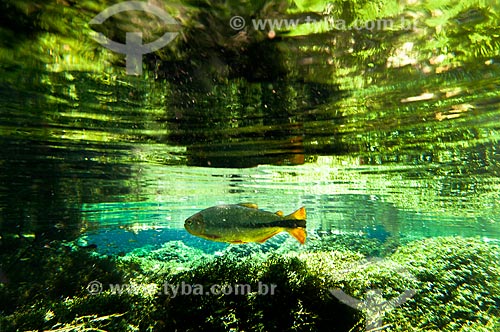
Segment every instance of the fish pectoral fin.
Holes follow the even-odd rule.
[[[296,211],[285,217],[286,219],[290,219],[305,220],[306,218],[306,212],[305,207],[302,207]]]
[[[281,217],[285,214],[280,210],[278,210],[275,214]]]
[[[204,237],[211,239],[217,239],[222,237],[218,235],[207,234],[204,234]]]
[[[307,236],[305,229],[298,227],[300,228],[287,229],[287,232],[295,238],[302,244],[304,244]]]
[[[240,240],[232,240],[234,241],[229,241],[229,243],[234,244],[243,244],[247,243],[247,242]]]
[[[258,205],[254,203],[241,203],[237,204],[237,205],[249,208],[258,209]]]

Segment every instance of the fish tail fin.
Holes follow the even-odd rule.
[[[302,244],[304,244],[306,239],[306,232],[304,228],[302,228],[298,227],[300,228],[287,229],[286,231],[295,238]]]
[[[285,217],[285,219],[289,219],[304,220],[306,219],[306,212],[305,207],[302,207],[296,211]]]
[[[294,220],[293,226],[285,230],[302,244],[304,244],[306,239],[306,233],[305,229],[306,225],[306,212],[305,207],[301,207],[301,208],[294,212],[283,218],[290,221]]]

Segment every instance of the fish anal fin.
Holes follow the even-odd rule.
[[[258,205],[254,203],[241,203],[237,204],[237,205],[249,208],[258,209]]]
[[[264,243],[265,242],[269,239],[282,231],[282,229],[280,230],[276,230],[276,231],[271,233],[263,238],[260,239],[255,242],[261,243]]]
[[[305,207],[301,207],[301,208],[287,216],[284,218],[289,219],[306,220],[306,212]]]
[[[287,232],[295,238],[303,245],[305,242],[307,234],[305,230],[306,229],[298,227],[300,228],[287,229]]]
[[[275,214],[281,217],[284,216],[284,213],[280,210],[275,213]]]

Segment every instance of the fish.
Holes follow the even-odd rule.
[[[209,240],[219,242],[224,242],[234,244],[242,244],[252,242],[263,243],[275,235],[284,231],[288,232],[292,236],[304,245],[306,238],[306,211],[304,206],[290,214],[285,216],[281,210],[274,213],[258,209],[258,205],[251,203],[236,204],[220,205],[207,208],[197,213],[185,220],[185,229],[191,234]]]

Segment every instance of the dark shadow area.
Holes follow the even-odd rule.
[[[228,23],[233,15],[243,15],[249,24],[254,17],[275,17],[284,14],[288,5],[285,1],[243,3],[215,1],[211,2],[196,2],[182,14],[182,35],[160,52],[144,56],[157,78],[170,83],[171,93],[167,102],[167,115],[160,120],[167,122],[170,131],[168,143],[187,147],[188,165],[211,167],[252,167],[261,164],[296,165],[304,163],[310,144],[315,138],[303,124],[316,115],[311,110],[338,100],[345,94],[331,81],[333,67],[321,67],[321,80],[313,79],[311,73],[320,61],[304,62],[298,48],[304,41],[300,39],[289,38],[250,28],[235,32]],[[323,152],[334,153],[339,146],[323,147]],[[318,54],[310,57],[324,57],[326,54]]]

